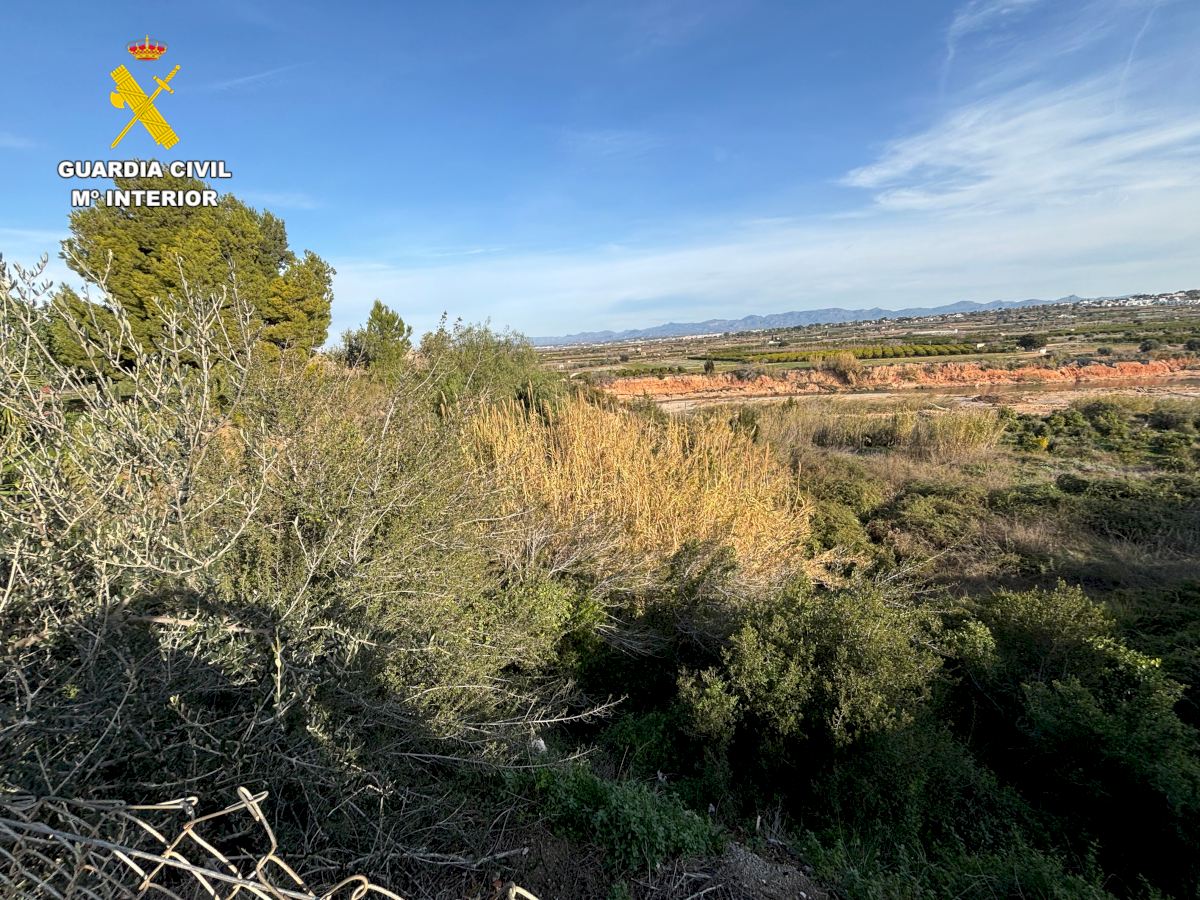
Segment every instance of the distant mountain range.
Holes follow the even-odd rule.
[[[853,309],[829,308],[787,312],[762,316],[752,315],[737,319],[717,319],[688,323],[668,323],[648,328],[613,331],[584,332],[558,337],[540,337],[531,339],[538,346],[603,343],[633,340],[648,340],[719,333],[727,333],[787,328],[817,324],[831,324],[884,319],[912,318],[955,313],[963,313],[1079,302],[1083,299],[1074,294],[1054,300],[1029,299],[1018,301],[995,301],[983,303],[964,301],[937,307],[890,310],[881,308]]]

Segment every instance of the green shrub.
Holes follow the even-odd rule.
[[[1094,479],[1077,502],[1077,520],[1094,533],[1107,538],[1130,541],[1162,550],[1194,552],[1200,547],[1200,481],[1187,476],[1160,475],[1150,478]]]
[[[1180,716],[1194,726],[1200,725],[1200,581],[1193,579],[1159,588],[1129,589],[1115,592],[1108,597],[1126,640],[1137,649],[1162,661],[1165,673],[1185,686],[1185,700],[1178,708]]]
[[[810,836],[804,846],[805,857],[813,861],[820,882],[838,891],[840,896],[865,900],[922,900],[933,897],[966,898],[973,900],[1034,897],[1046,900],[1115,900],[1104,888],[1104,875],[1090,869],[1080,873],[1072,872],[1059,856],[1018,843],[1000,852],[972,853],[965,851],[925,852],[919,847],[881,847],[878,841],[851,833],[842,833],[824,837]]]
[[[1077,495],[1085,493],[1089,486],[1090,482],[1086,479],[1071,473],[1063,473],[1056,478],[1055,484],[1060,491],[1068,494]]]
[[[1176,431],[1184,433],[1189,433],[1195,430],[1197,411],[1195,404],[1188,404],[1157,402],[1147,417],[1147,423],[1151,428],[1161,431]]]
[[[915,482],[909,484],[883,509],[871,521],[867,531],[878,539],[884,539],[891,532],[901,532],[911,541],[918,541],[925,550],[953,546],[970,538],[976,531],[979,521],[977,510],[987,499],[984,491],[963,485]]]
[[[1168,471],[1188,471],[1194,469],[1200,460],[1200,445],[1196,426],[1200,405],[1189,401],[1160,401],[1150,404],[1140,398],[1112,397],[1083,402],[1045,416],[1013,415],[1007,420],[1011,442],[1021,449],[1034,451],[1047,449],[1058,456],[1071,459],[1103,457],[1113,453],[1122,464],[1144,463]]]
[[[1183,688],[1163,674],[1159,661],[1131,649],[1118,638],[1114,616],[1088,599],[1080,589],[1061,586],[1053,590],[1002,592],[973,606],[987,633],[966,645],[960,656],[973,692],[977,694],[975,741],[991,750],[990,762],[1024,792],[1040,798],[1050,809],[1069,810],[1071,831],[1077,838],[1089,834],[1098,842],[1104,867],[1133,880],[1141,874],[1152,876],[1162,889],[1175,891],[1195,882],[1200,864],[1185,848],[1200,841],[1200,760],[1196,732],[1174,712]]]
[[[857,516],[867,516],[884,502],[884,491],[879,482],[873,478],[859,461],[844,456],[823,454],[819,457],[810,458],[801,469],[802,484],[816,498],[847,507]]]
[[[1094,400],[1084,404],[1078,409],[1093,428],[1101,435],[1108,437],[1122,437],[1128,432],[1128,418],[1124,408],[1121,404],[1111,400]]]
[[[448,326],[444,316],[438,328],[424,335],[419,346],[419,360],[438,403],[444,405],[477,400],[489,401],[519,399],[528,407],[560,397],[564,382],[543,367],[537,352],[527,338],[512,332],[498,333],[486,326],[456,322]]]
[[[695,736],[709,745],[720,748],[725,746],[732,740],[739,715],[739,698],[732,692],[716,668],[710,668],[698,673],[684,673],[678,678],[679,702],[685,713],[688,728]]]
[[[856,514],[851,508],[840,503],[822,500],[813,505],[810,527],[814,551],[841,549],[853,552],[866,549],[871,543],[869,535]]]
[[[869,737],[851,754],[842,754],[820,775],[812,794],[820,799],[822,818],[854,833],[871,836],[881,844],[898,848],[923,846],[932,849],[998,850],[1010,844],[1015,836],[1036,829],[1036,817],[1028,805],[1014,791],[1003,786],[943,724],[926,715],[906,727]]]
[[[989,507],[998,511],[1011,512],[1035,509],[1056,509],[1060,507],[1063,499],[1061,493],[1064,489],[1059,482],[1066,478],[1066,484],[1071,484],[1075,476],[1065,475],[1054,483],[1036,483],[1019,485],[994,491],[988,498]]]
[[[227,803],[240,785],[270,792],[282,844],[317,847],[332,868],[354,865],[388,881],[404,864],[392,850],[398,844],[461,853],[467,832],[483,839],[488,796],[462,803],[457,771],[486,771],[525,755],[531,728],[563,711],[565,675],[556,668],[560,640],[581,602],[542,571],[520,575],[497,564],[506,535],[461,440],[464,410],[436,395],[427,370],[380,379],[304,353],[259,357],[244,298],[185,294],[164,304],[159,354],[142,356],[128,328],[122,345],[78,342],[112,364],[82,372],[54,367],[37,335],[46,306],[12,302],[7,275],[0,276],[0,407],[20,411],[12,459],[17,490],[0,496],[0,687],[20,704],[0,703],[0,792],[154,802],[193,785],[205,807]],[[119,378],[99,377],[126,357],[139,361]]]
[[[931,616],[916,608],[889,603],[884,596],[868,587],[820,594],[799,584],[785,592],[775,601],[751,612],[725,652],[728,690],[740,698],[743,723],[757,734],[759,729],[780,739],[816,738],[831,745],[845,745],[867,735],[905,723],[925,695],[941,663],[926,643],[935,624]]]
[[[681,726],[680,718],[674,710],[655,709],[641,713],[628,713],[621,716],[601,733],[600,742],[633,775],[640,778],[654,777],[658,772],[675,772],[681,758],[682,749],[677,735]]]
[[[540,801],[540,810],[554,827],[573,839],[596,845],[604,851],[606,862],[615,872],[624,873],[653,869],[660,863],[671,858],[718,852],[723,840],[717,829],[669,795],[657,793],[643,783],[604,781],[581,765],[565,769],[545,769],[534,775],[534,790]]]

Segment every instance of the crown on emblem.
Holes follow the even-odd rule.
[[[127,49],[136,59],[144,61],[151,61],[159,59],[167,50],[167,46],[159,40],[153,40],[147,34],[143,42],[135,42],[130,44]]]

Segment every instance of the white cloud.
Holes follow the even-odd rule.
[[[376,295],[423,328],[431,327],[442,310],[472,320],[488,318],[538,336],[604,328],[643,326],[670,319],[692,320],[826,306],[912,306],[956,301],[1164,290],[1200,285],[1200,270],[1193,249],[1200,241],[1200,224],[1194,215],[1200,191],[1138,196],[1121,205],[1098,200],[1070,207],[1049,206],[1032,213],[879,216],[866,219],[796,223],[742,233],[721,242],[676,248],[514,257],[456,265],[413,268],[350,260],[335,261],[338,329],[361,321]]]
[[[1150,28],[1156,13],[1166,0],[1152,0],[1143,22],[1136,33],[1130,45],[1118,84],[1116,105],[1119,106],[1124,97],[1126,85],[1136,56],[1140,45]]]
[[[957,11],[947,31],[947,44],[951,53],[967,35],[995,27],[999,23],[1010,21],[1041,2],[1041,0],[971,0]]]
[[[1041,2],[1041,0],[971,0],[957,10],[947,30],[945,39],[946,51],[942,72],[943,87],[958,53],[960,44],[971,35],[992,30],[1012,22]]]
[[[877,204],[890,209],[934,210],[970,207],[1015,208],[1067,203],[1081,197],[1104,197],[1116,203],[1133,193],[1195,188],[1200,177],[1200,110],[1149,107],[1153,90],[1143,90],[1142,103],[1127,105],[1127,112],[1114,112],[1113,99],[1118,83],[1107,75],[1050,92],[1028,87],[962,106],[925,131],[893,142],[874,163],[850,172],[844,183],[873,191]]]

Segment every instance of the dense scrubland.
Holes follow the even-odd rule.
[[[101,290],[89,300],[45,286],[11,266],[0,281],[2,488],[0,492],[0,825],[19,817],[63,830],[50,799],[149,803],[194,794],[199,814],[230,804],[239,785],[260,792],[282,856],[313,886],[360,872],[404,897],[500,897],[511,880],[544,897],[748,897],[827,893],[847,897],[1195,897],[1200,837],[1200,403],[1129,398],[1089,400],[1049,415],[814,398],[671,418],[651,405],[624,404],[546,371],[523,338],[451,323],[419,338],[385,305],[330,351],[311,338],[322,265],[286,254],[286,238],[264,219],[283,282],[177,279],[147,310],[82,262]],[[73,896],[98,878],[65,843],[19,837],[0,826],[0,884],[19,896]],[[264,851],[251,830],[216,820],[209,840],[246,873]],[[294,287],[308,305],[288,340],[279,302]],[[302,264],[316,287],[296,288],[284,276]],[[112,818],[96,813],[91,838],[111,838]],[[169,871],[160,882],[191,897]]]

